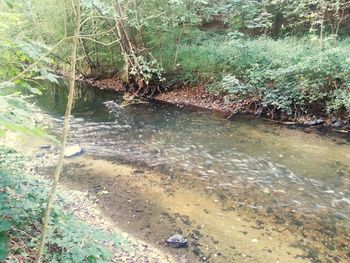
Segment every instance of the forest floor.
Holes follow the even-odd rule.
[[[326,129],[342,133],[350,133],[350,115],[344,114],[338,118],[330,115],[317,116],[309,115],[294,118],[292,117],[275,115],[273,119],[269,113],[262,114],[262,109],[258,107],[255,107],[255,99],[236,100],[230,102],[226,102],[224,94],[213,94],[207,91],[203,85],[195,88],[191,87],[181,86],[158,94],[153,97],[154,100],[160,102],[174,104],[181,107],[195,107],[224,113],[228,119],[237,114],[246,114],[257,117],[260,117],[283,124],[290,125],[298,125],[313,129]],[[119,92],[125,92],[124,88],[125,86],[121,81],[115,78],[109,78],[100,80],[90,79],[84,79],[84,82],[101,89],[112,90]]]

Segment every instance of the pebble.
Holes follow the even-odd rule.
[[[45,153],[41,152],[37,153],[35,155],[36,158],[43,158],[45,155]]]
[[[317,119],[316,122],[317,124],[321,124],[325,122],[324,121],[321,117],[320,119]]]
[[[263,191],[263,192],[267,194],[270,193],[269,189],[268,188],[264,188]]]
[[[188,242],[187,239],[183,238],[181,235],[177,234],[174,235],[170,237],[166,240],[167,244],[168,244],[174,247],[175,248],[179,248],[186,247]]]

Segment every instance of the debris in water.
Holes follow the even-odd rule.
[[[181,235],[177,234],[175,234],[167,239],[166,242],[169,245],[175,248],[179,248],[186,247],[188,242],[187,239],[183,238]]]
[[[49,144],[43,144],[45,145],[41,145],[40,148],[41,149],[50,149],[51,147],[51,145]]]

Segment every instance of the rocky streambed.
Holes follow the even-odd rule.
[[[349,258],[349,221],[350,157],[349,138],[345,135],[341,137],[323,136],[300,129],[292,129],[269,122],[242,117],[227,120],[223,115],[202,110],[181,108],[155,103],[122,106],[122,99],[116,94],[81,86],[78,91],[72,121],[71,145],[81,145],[84,154],[68,160],[62,182],[65,187],[88,192],[89,197],[98,205],[104,215],[122,229],[174,256],[178,262],[311,262],[347,262]],[[49,91],[36,101],[44,113],[43,123],[50,126],[53,133],[59,134],[65,102],[64,88]],[[188,247],[176,248],[166,245],[166,239],[178,233],[188,240]]]

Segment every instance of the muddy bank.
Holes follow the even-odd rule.
[[[59,186],[60,196],[64,198],[66,203],[65,208],[74,214],[75,218],[95,227],[108,233],[112,233],[120,237],[121,241],[119,246],[115,246],[112,251],[113,253],[113,262],[138,263],[176,263],[175,259],[169,254],[167,254],[157,248],[148,242],[140,239],[130,232],[124,232],[114,220],[104,214],[104,207],[99,204],[98,199],[99,196],[104,194],[106,192],[96,191],[93,197],[90,189],[79,187],[74,187],[65,184],[66,180],[63,180],[63,183]]]
[[[118,92],[122,92],[126,91],[125,88],[125,84],[124,84],[119,80],[115,78],[97,79],[93,79],[89,78],[91,79],[79,79],[85,83],[103,90],[110,90]]]
[[[264,113],[262,109],[255,106],[255,99],[238,100],[231,102],[226,101],[224,94],[215,95],[208,92],[203,85],[195,88],[182,86],[178,88],[172,88],[167,91],[155,95],[152,99],[158,102],[174,104],[181,107],[195,107],[224,113],[226,117],[230,118],[238,114],[244,114],[263,118],[283,124],[290,125],[296,125],[310,128],[314,130],[320,130],[324,129],[328,131],[332,131],[349,134],[350,132],[350,116],[344,115],[340,118],[333,116],[318,116],[306,115],[302,117],[294,118],[286,116],[275,115],[273,116],[268,112]],[[127,91],[126,85],[116,78],[110,78],[106,79],[84,79],[83,81],[91,85],[104,90],[111,90],[122,93]]]

